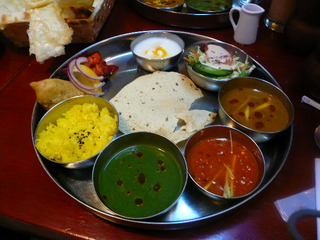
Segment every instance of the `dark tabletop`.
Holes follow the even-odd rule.
[[[293,140],[291,150],[283,167],[272,183],[258,195],[226,217],[215,219],[197,227],[180,230],[160,231],[139,229],[122,226],[100,218],[85,209],[55,184],[45,171],[36,156],[31,137],[31,117],[36,98],[34,92],[29,86],[30,82],[48,78],[56,68],[73,55],[91,44],[74,44],[66,46],[66,54],[46,61],[42,64],[37,63],[33,55],[30,56],[28,48],[17,48],[1,35],[0,66],[0,226],[41,238],[58,239],[184,239],[291,239],[287,229],[286,223],[281,217],[275,206],[275,201],[314,187],[314,159],[320,156],[320,151],[316,146],[313,136],[314,130],[320,122],[320,111],[301,102],[301,98],[305,93],[302,87],[304,79],[302,67],[307,57],[300,56],[285,43],[284,34],[274,32],[265,27],[262,20],[260,26],[256,43],[249,46],[241,46],[233,41],[233,30],[230,26],[219,29],[209,29],[201,30],[172,27],[151,21],[138,14],[126,0],[118,0],[100,33],[96,41],[126,33],[147,30],[175,30],[191,32],[208,36],[236,45],[255,59],[274,77],[291,100],[295,109],[295,115]],[[298,228],[307,239],[316,239],[316,223],[314,219],[307,218],[298,223]],[[267,10],[269,1],[265,1],[264,6]]]

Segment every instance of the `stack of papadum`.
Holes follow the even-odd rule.
[[[192,109],[192,104],[197,100],[204,96],[201,90],[186,76],[182,74],[174,72],[162,72],[160,71],[138,77],[121,89],[110,101],[116,108],[119,114],[119,130],[124,133],[140,131],[147,131],[156,133],[166,137],[172,141],[177,143],[186,139],[196,131],[213,122],[217,113],[202,109]],[[44,108],[49,109],[59,102],[68,98],[79,95],[83,95],[70,81],[55,79],[48,79],[37,82],[33,82],[29,85],[35,90],[37,96],[37,100]]]
[[[46,59],[63,55],[65,52],[64,46],[70,43],[88,43],[93,42],[101,29],[114,4],[114,0],[0,0],[0,29],[6,37],[12,41],[16,46],[30,46],[30,54],[35,54],[36,60],[40,63],[44,62]]]

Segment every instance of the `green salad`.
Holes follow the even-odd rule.
[[[248,76],[255,69],[255,65],[249,63],[249,57],[247,56],[244,62],[239,61],[239,57],[231,54],[226,50],[220,46],[212,44],[207,44],[203,47],[197,46],[189,51],[184,59],[189,66],[196,72],[208,77],[216,79],[229,79],[244,76]]]

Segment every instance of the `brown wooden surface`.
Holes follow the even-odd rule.
[[[194,30],[171,27],[152,22],[135,12],[125,0],[117,0],[111,14],[96,41],[121,34],[143,30],[151,30],[155,29],[188,31],[216,38],[240,47],[259,62],[271,73],[291,99],[295,108],[294,137],[291,151],[283,168],[273,182],[256,197],[230,215],[195,228],[173,231],[156,231],[135,229],[114,224],[99,218],[86,210],[57,186],[45,172],[36,156],[32,143],[30,128],[32,111],[35,101],[35,94],[29,86],[30,82],[48,78],[55,69],[67,59],[89,44],[79,44],[67,46],[65,55],[49,60],[42,64],[36,62],[34,56],[29,56],[28,48],[17,48],[1,36],[0,61],[0,226],[41,238],[58,239],[66,239],[70,238],[79,239],[291,239],[285,224],[273,203],[277,200],[314,187],[314,158],[320,157],[320,151],[315,145],[313,135],[315,127],[320,123],[320,111],[300,102],[303,92],[301,84],[304,80],[302,72],[302,65],[306,58],[295,55],[295,50],[287,48],[282,34],[273,32],[268,29],[262,24],[259,29],[257,42],[250,46],[241,46],[233,41],[233,31],[231,27],[222,29],[200,30]],[[316,225],[314,219],[305,219],[298,225],[301,232],[308,239],[316,239]]]

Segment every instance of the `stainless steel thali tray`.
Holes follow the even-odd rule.
[[[35,150],[39,160],[46,172],[57,185],[71,197],[89,211],[102,218],[112,222],[127,226],[139,228],[160,230],[177,229],[181,229],[196,226],[223,216],[237,209],[260,193],[272,182],[283,166],[291,147],[293,132],[293,126],[292,126],[284,132],[268,142],[259,144],[265,157],[266,163],[266,171],[265,178],[259,189],[254,193],[246,198],[225,203],[216,202],[203,195],[189,182],[184,193],[172,210],[158,217],[142,221],[140,220],[131,220],[113,215],[102,205],[94,192],[93,185],[91,178],[92,171],[92,167],[80,170],[65,169],[55,165],[40,156],[36,150]],[[104,98],[110,99],[124,86],[139,76],[147,73],[139,68],[130,50],[130,42],[137,36],[147,31],[126,34],[110,38],[94,44],[76,54],[62,65],[53,73],[51,77],[64,77],[63,69],[71,59],[81,55],[87,56],[95,52],[100,52],[103,58],[110,64],[118,65],[120,69],[115,78],[106,84]],[[216,112],[218,109],[217,92],[208,92],[203,90],[205,97],[199,104]],[[219,41],[205,36],[178,31],[169,31],[178,35],[185,41],[186,46],[198,41],[207,40]],[[250,74],[252,76],[264,79],[279,86],[275,79],[256,61],[252,59],[257,68]],[[33,141],[34,139],[34,132],[38,122],[45,112],[40,104],[36,102],[33,109],[31,127]],[[178,71],[187,75],[184,64],[181,60],[177,67],[174,71]],[[219,124],[218,117],[213,124]]]
[[[178,12],[159,9],[160,8],[155,8],[143,3],[138,0],[129,0],[136,11],[141,15],[153,21],[163,24],[171,26],[186,28],[195,29],[212,29],[225,27],[230,26],[229,11],[220,12],[214,13],[191,13],[186,10],[186,7],[183,7],[182,11]],[[247,3],[251,3],[260,4],[261,0],[233,0],[233,6],[241,6]]]

